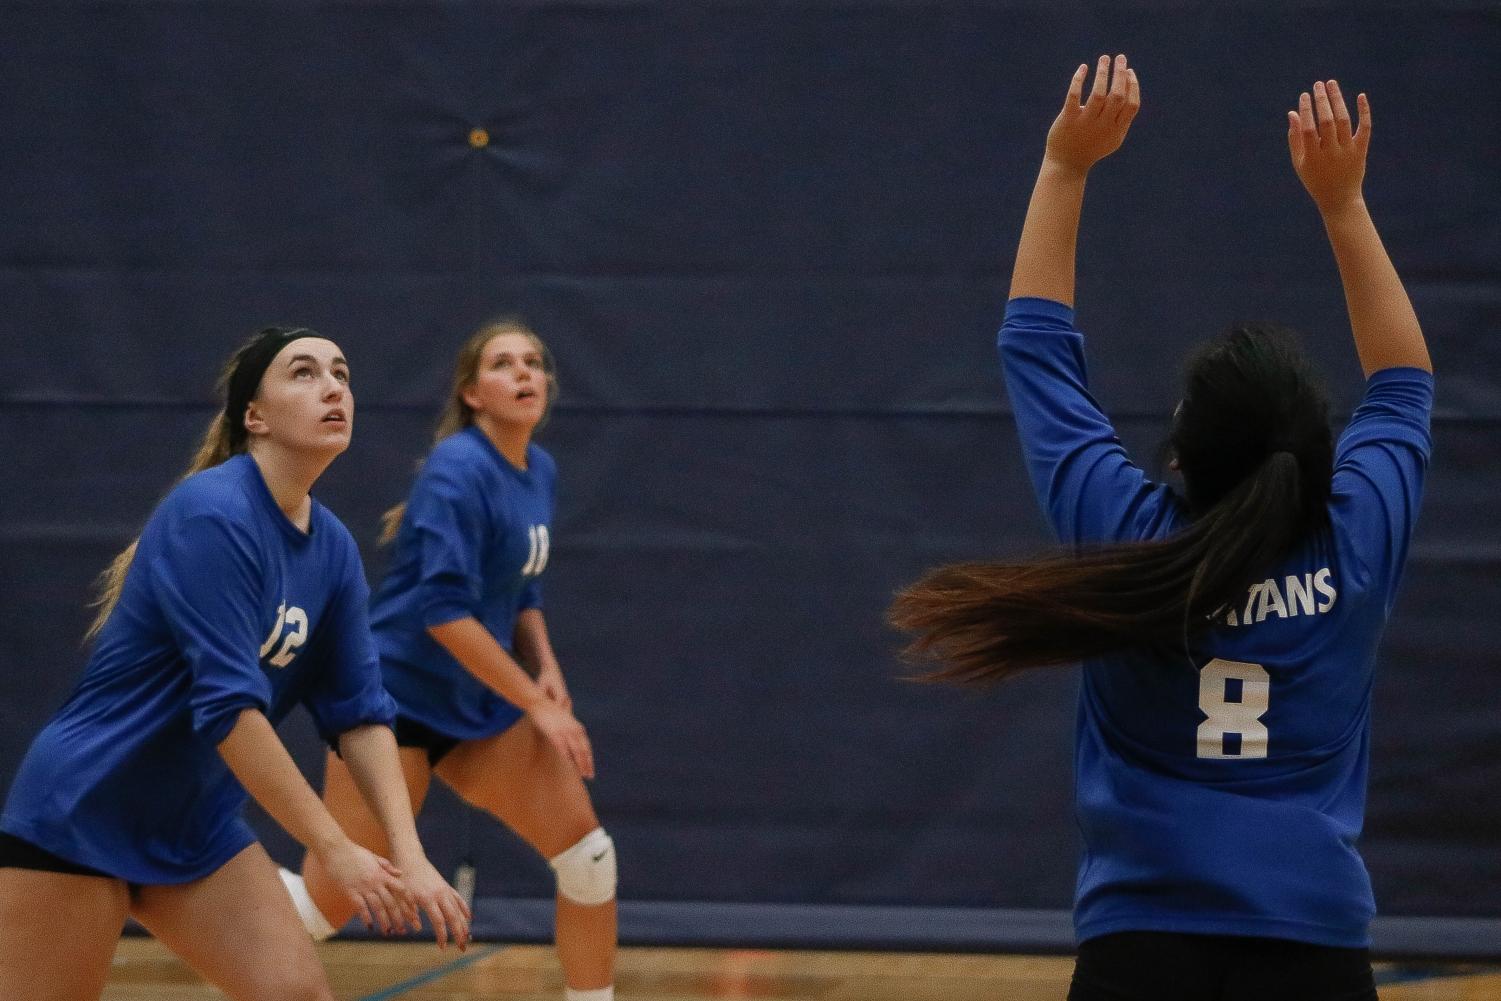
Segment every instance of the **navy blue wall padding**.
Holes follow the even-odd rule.
[[[1236,318],[1275,317],[1304,330],[1346,414],[1361,389],[1336,272],[1315,211],[1286,163],[1283,112],[1317,74],[1371,93],[1377,121],[1366,194],[1431,340],[1439,383],[1433,474],[1403,593],[1381,653],[1366,855],[1385,915],[1501,917],[1501,711],[1496,656],[1501,600],[1500,492],[1501,150],[1501,14],[1491,2],[1259,4],[1223,9],[1135,2],[1089,12],[1042,3],[575,3],[6,4],[0,17],[0,452],[0,786],[80,672],[89,580],[134,533],[183,466],[209,416],[216,368],[245,334],[266,322],[308,323],[338,341],[353,362],[358,434],[317,490],[361,541],[373,576],[378,512],[404,495],[438,410],[457,344],[489,314],[522,312],[552,345],[565,395],[542,439],[562,470],[547,619],[598,756],[597,809],[620,848],[622,897],[638,902],[1059,910],[1069,905],[1078,845],[1069,802],[1074,675],[1060,670],[982,696],[904,684],[881,613],[894,589],[939,561],[1036,552],[1049,541],[1023,474],[993,349],[1017,236],[1045,134],[1075,64],[1120,49],[1140,68],[1145,105],[1125,148],[1091,177],[1079,254],[1079,322],[1090,339],[1093,384],[1141,462],[1150,465],[1177,394],[1176,367],[1189,346]],[[546,898],[552,877],[512,835],[438,791],[420,826],[440,867],[475,861],[481,897]],[[283,731],[314,776],[320,753],[305,717]],[[290,862],[295,846],[259,817],[273,855]]]

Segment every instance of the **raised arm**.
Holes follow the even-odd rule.
[[[1080,103],[1088,65],[1081,64],[1073,75],[1063,107],[1048,132],[1044,159],[1031,197],[1015,259],[1010,296],[1045,298],[1072,306],[1074,298],[1076,240],[1087,172],[1096,162],[1119,148],[1140,105],[1140,91],[1135,71],[1128,68],[1125,54],[1115,56],[1113,72],[1110,56],[1100,56],[1088,101]]]
[[[1412,367],[1432,372],[1431,363],[1422,331],[1405,290],[1386,252],[1364,201],[1362,185],[1372,125],[1369,101],[1363,92],[1356,97],[1360,120],[1355,131],[1337,81],[1315,82],[1312,93],[1301,93],[1298,111],[1288,111],[1288,141],[1293,167],[1321,214],[1339,268],[1358,356],[1366,377],[1385,368]]]

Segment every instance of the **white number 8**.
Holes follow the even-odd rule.
[[[1202,759],[1258,759],[1268,757],[1268,729],[1259,721],[1269,708],[1270,678],[1262,665],[1216,658],[1205,665],[1200,672],[1199,708],[1208,718],[1197,728],[1197,756]],[[1226,741],[1227,734],[1239,739]],[[1238,687],[1238,698],[1231,697]]]

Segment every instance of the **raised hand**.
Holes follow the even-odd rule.
[[[1088,66],[1082,63],[1073,74],[1064,105],[1048,132],[1045,161],[1082,173],[1120,147],[1140,106],[1140,90],[1135,71],[1127,67],[1127,56],[1121,53],[1112,60],[1104,54],[1099,58],[1088,100],[1080,104]]]
[[[1358,128],[1352,132],[1352,122],[1337,81],[1315,82],[1312,91],[1300,94],[1298,111],[1288,111],[1288,144],[1294,170],[1322,213],[1326,213],[1362,200],[1362,185],[1371,131],[1371,113],[1366,94],[1358,94],[1357,105],[1360,119]]]

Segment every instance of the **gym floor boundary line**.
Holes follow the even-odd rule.
[[[508,947],[504,945],[495,945],[471,952],[456,959],[378,991],[361,997],[356,1001],[390,1001],[415,988],[439,979],[484,959],[500,953]]]

